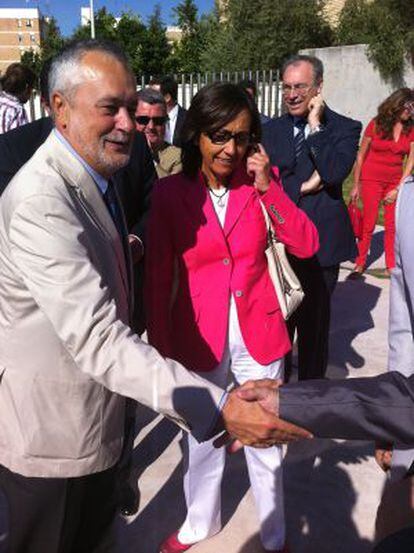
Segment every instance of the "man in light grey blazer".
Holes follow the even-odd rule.
[[[414,374],[414,316],[413,311],[414,287],[414,179],[412,176],[407,178],[399,188],[396,210],[396,228],[395,251],[396,263],[391,275],[389,323],[389,351],[388,370],[397,371],[408,377]],[[404,469],[409,467],[414,460],[414,448],[402,447],[396,444],[390,455],[378,448],[375,456],[384,469],[391,464],[396,475]]]
[[[129,329],[132,301],[129,253],[123,216],[111,180],[113,173],[128,162],[133,138],[136,101],[135,82],[124,55],[114,46],[92,40],[70,45],[53,61],[49,76],[50,102],[56,129],[11,182],[0,199],[0,483],[9,504],[9,552],[14,553],[92,553],[99,550],[116,511],[112,501],[115,467],[122,448],[125,397],[130,397],[166,415],[201,439],[209,437],[218,425],[218,412],[229,432],[250,445],[269,445],[284,437],[292,438],[307,434],[290,426],[280,425],[275,416],[266,412],[257,402],[244,402],[234,392],[226,396],[221,389],[188,372],[173,360],[164,359]]]

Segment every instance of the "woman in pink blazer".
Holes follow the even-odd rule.
[[[252,379],[283,377],[283,357],[291,348],[287,330],[268,271],[266,259],[266,226],[260,202],[267,208],[277,236],[291,254],[301,258],[313,256],[319,247],[316,228],[303,212],[295,206],[283,191],[276,168],[270,168],[266,153],[260,143],[260,121],[256,106],[249,96],[237,85],[215,83],[204,88],[194,97],[183,128],[183,173],[162,179],[154,189],[148,232],[146,288],[148,337],[150,342],[164,355],[178,360],[188,368],[225,387],[232,381],[239,384]],[[188,550],[193,544],[220,531],[220,487],[226,451],[213,447],[211,442],[198,443],[192,436],[187,436],[184,489],[187,506],[187,515],[182,527],[161,544],[160,553],[172,553]],[[245,448],[248,470],[261,524],[261,537],[265,552],[286,552],[280,446],[267,449]]]

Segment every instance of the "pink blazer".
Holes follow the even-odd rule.
[[[267,268],[266,255],[266,225],[259,201],[259,194],[244,167],[233,174],[224,228],[220,225],[206,187],[201,176],[193,181],[181,173],[161,180],[155,187],[149,221],[146,257],[146,278],[147,324],[149,341],[165,356],[176,359],[189,369],[196,371],[211,371],[221,360],[227,337],[230,293],[235,298],[241,331],[247,348],[253,358],[261,364],[268,364],[287,353],[291,347],[287,330]],[[300,258],[310,257],[319,249],[318,232],[304,212],[297,208],[283,191],[278,176],[278,170],[274,169],[275,175],[268,191],[260,197],[268,211],[278,237],[286,246],[290,253]]]

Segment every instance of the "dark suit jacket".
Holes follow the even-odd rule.
[[[22,126],[0,135],[0,193],[1,195],[9,182],[19,170],[33,155],[36,151],[43,143],[49,135],[53,127],[53,123],[50,118],[45,117]]]
[[[272,164],[278,166],[285,191],[308,215],[315,224],[319,232],[320,240],[320,249],[317,256],[321,266],[330,266],[355,257],[357,253],[355,240],[346,207],[342,197],[342,185],[352,168],[356,157],[361,129],[361,123],[340,115],[326,107],[324,111],[323,131],[307,137],[305,150],[297,162],[295,161],[293,123],[291,116],[287,114],[272,120],[263,126],[263,143]],[[300,196],[300,185],[311,176],[315,169],[319,172],[324,185],[319,193]]]
[[[375,377],[357,378],[342,380],[310,380],[285,385],[280,390],[280,398],[279,413],[281,418],[308,429],[318,437],[326,438],[374,440],[411,445],[414,445],[414,375],[407,378],[398,372],[393,371]]]
[[[144,242],[145,223],[150,203],[150,197],[156,176],[153,160],[144,135],[136,132],[129,164],[114,175],[113,179],[121,201],[124,212],[129,233],[135,234]],[[8,183],[19,170],[32,156],[49,135],[53,127],[53,121],[49,118],[43,118],[0,135],[0,193],[3,192]],[[142,290],[143,270],[141,262],[135,269],[135,296],[134,327],[139,332],[143,331],[143,305]]]
[[[180,147],[181,147],[181,132],[184,121],[186,116],[187,110],[183,108],[180,106],[178,106],[178,111],[176,125],[174,131],[173,141],[173,145]]]

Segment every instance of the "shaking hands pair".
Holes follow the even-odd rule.
[[[283,383],[279,380],[264,379],[247,382],[230,393],[222,412],[223,421],[227,431],[214,442],[217,447],[227,444],[231,452],[235,452],[245,445],[261,448],[270,447],[274,445],[296,441],[300,439],[309,439],[313,437],[311,433],[304,429],[287,422],[279,418],[279,394],[278,389]]]

